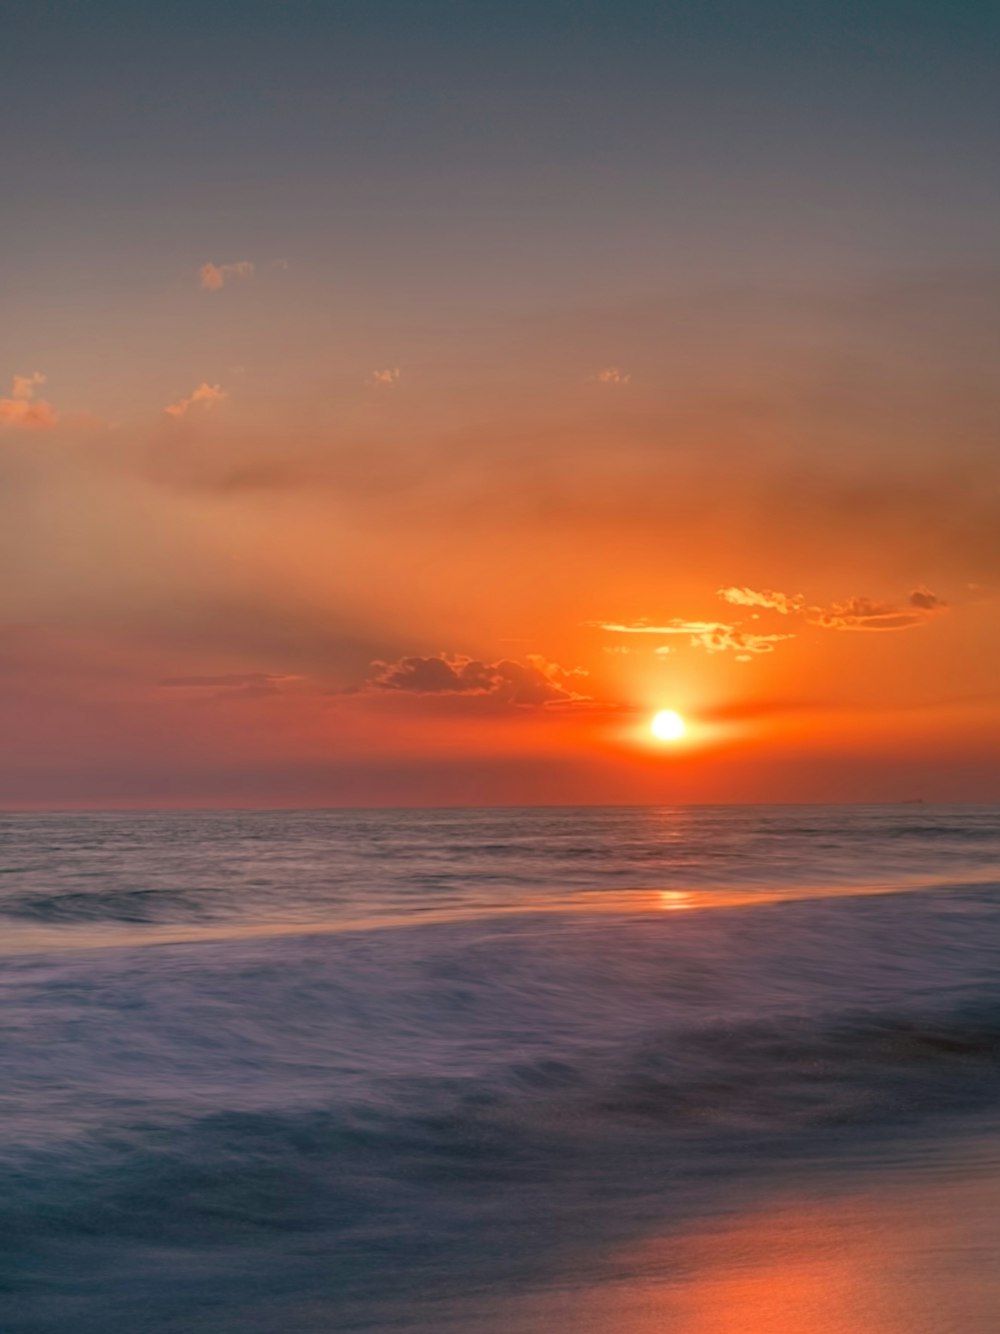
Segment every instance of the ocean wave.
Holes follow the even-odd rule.
[[[90,890],[59,891],[46,894],[34,892],[18,896],[8,895],[0,904],[0,915],[15,920],[59,924],[84,923],[103,921],[143,924],[184,920],[200,921],[213,915],[214,902],[223,896],[214,890],[149,888],[113,889],[101,886]]]
[[[971,824],[923,823],[915,823],[910,824],[888,825],[882,832],[888,839],[943,840],[950,840],[961,843],[971,843],[996,844],[997,838],[995,827]]]
[[[929,1117],[992,1108],[1000,1091],[1000,993],[945,1014],[844,1014],[821,1026],[790,1016],[761,1023],[714,1025],[646,1039],[624,1052],[519,1060],[487,1077],[389,1080],[360,1097],[260,1108],[229,1108],[150,1121],[119,1108],[115,1126],[3,1157],[0,1226],[16,1248],[97,1235],[155,1244],[230,1245],[234,1239],[321,1231],[327,1246],[389,1237],[401,1228],[452,1231],[478,1212],[474,1200],[517,1212],[528,1189],[538,1210],[594,1209],[624,1195],[659,1195],[663,1221],[686,1200],[683,1183],[720,1174],[758,1173],[817,1148],[832,1148],[853,1134],[919,1128]]]
[[[435,925],[500,922],[507,919],[659,916],[663,911],[690,916],[706,910],[733,911],[796,903],[818,903],[913,895],[946,895],[961,903],[970,895],[991,900],[1000,889],[994,872],[949,876],[921,875],[878,881],[841,880],[826,884],[781,883],[780,878],[713,885],[678,878],[667,887],[642,888],[610,886],[577,890],[513,884],[498,876],[491,896],[455,893],[423,898],[417,888],[372,906],[350,899],[333,907],[326,903],[296,904],[293,916],[276,917],[274,901],[263,895],[253,904],[234,892],[217,888],[181,890],[162,888],[75,891],[8,896],[0,902],[0,919],[11,924],[0,944],[0,955],[40,951],[228,941],[413,929]],[[86,927],[115,929],[87,932]]]

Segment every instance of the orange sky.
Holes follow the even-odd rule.
[[[625,382],[596,382],[584,355],[544,392],[516,386],[520,367],[511,358],[506,393],[467,383],[461,369],[440,365],[382,384],[343,385],[289,426],[266,400],[243,404],[238,381],[226,400],[198,402],[178,418],[152,403],[146,420],[9,422],[3,442],[9,487],[2,544],[19,577],[8,586],[3,655],[6,804],[283,804],[448,802],[985,799],[995,797],[1000,710],[994,674],[1000,648],[994,584],[1000,548],[984,498],[997,470],[975,438],[945,466],[931,446],[901,475],[898,450],[910,407],[872,389],[834,415],[807,385],[823,365],[770,366],[744,404],[721,371],[712,393],[661,382],[653,366]],[[685,714],[690,734],[675,748],[649,744],[648,716],[668,706]],[[813,428],[835,437],[822,452],[804,444]],[[655,343],[648,308],[634,318]]]
[[[519,29],[504,18],[389,26],[367,13],[293,20],[253,5],[243,46],[191,48],[165,14],[158,46],[131,29],[44,31],[51,91],[30,76],[40,40],[25,10],[23,73],[5,87],[22,124],[1,276],[11,300],[0,340],[0,802],[4,807],[692,801],[996,800],[1000,795],[1000,482],[996,234],[1000,202],[989,184],[996,84],[978,65],[971,36],[939,32],[929,10],[902,34],[858,20],[832,35],[788,29],[737,50],[728,24],[672,32],[664,7],[637,5],[629,27],[598,5],[587,24]],[[651,747],[646,726],[656,708],[678,708],[691,723],[683,745]],[[929,87],[922,59],[955,41],[952,62]],[[76,88],[81,59],[106,94]]]

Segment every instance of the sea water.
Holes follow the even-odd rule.
[[[0,982],[3,1000],[0,1162],[0,1328],[8,1334],[299,1332],[582,1329],[757,1330],[717,1298],[714,1319],[599,1316],[595,1295],[641,1269],[682,1287],[696,1267],[680,1241],[773,1207],[834,1205],[846,1181],[869,1183],[944,1160],[965,1142],[988,1143],[1000,1081],[1000,810],[903,805],[894,807],[654,808],[48,814],[0,815]],[[912,1329],[996,1329],[947,1311]],[[865,1314],[822,1329],[897,1329]],[[556,1315],[587,1290],[589,1317]]]

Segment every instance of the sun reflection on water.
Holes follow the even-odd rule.
[[[694,906],[694,896],[688,891],[661,891],[659,897],[659,905],[662,910],[669,911],[676,911],[689,909]]]

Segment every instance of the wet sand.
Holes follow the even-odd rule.
[[[991,1136],[950,1155],[895,1171],[865,1170],[860,1183],[805,1182],[768,1205],[693,1226],[682,1234],[644,1240],[594,1262],[592,1283],[578,1279],[513,1301],[483,1301],[462,1311],[417,1314],[412,1329],[470,1330],[482,1334],[551,1334],[560,1330],[576,1334],[994,1334],[1000,1327],[1000,1140]]]

